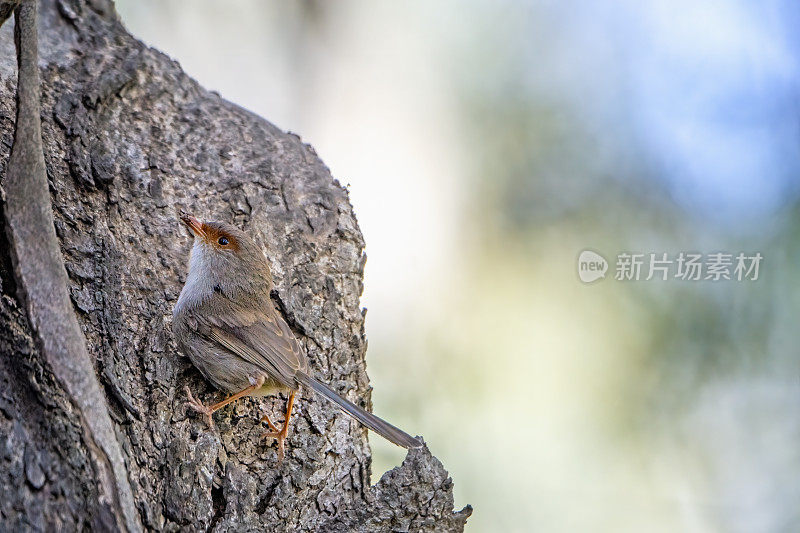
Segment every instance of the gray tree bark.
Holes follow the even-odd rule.
[[[28,249],[35,258],[39,242],[23,240],[30,226],[13,222],[20,211],[14,168],[28,168],[9,160],[17,136],[17,64],[10,21],[0,31],[0,193],[4,199],[0,258],[0,530],[90,530],[461,531],[472,509],[453,512],[452,480],[426,448],[410,452],[404,462],[370,487],[370,454],[365,430],[329,405],[307,394],[297,405],[284,463],[278,466],[275,445],[261,440],[260,412],[278,415],[283,407],[282,399],[246,399],[218,412],[213,431],[185,410],[182,389],[187,384],[206,400],[221,397],[176,350],[170,331],[171,311],[185,277],[189,240],[175,218],[177,208],[238,224],[256,236],[271,261],[276,284],[273,298],[307,351],[315,374],[352,400],[369,407],[370,388],[365,369],[364,317],[358,304],[363,285],[364,243],[346,193],[310,147],[264,120],[203,89],[168,58],[128,35],[110,3],[102,0],[44,0],[39,11],[39,72],[41,79],[41,137],[49,196],[29,193],[31,206],[50,201],[71,303],[62,313],[66,331],[76,315],[86,348],[60,351],[48,344],[60,327],[42,327],[36,305],[51,302],[35,290],[52,270],[25,259]],[[48,222],[31,233],[45,239]]]

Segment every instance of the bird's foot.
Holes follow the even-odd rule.
[[[284,458],[284,442],[288,434],[289,420],[285,421],[282,429],[280,430],[273,424],[267,415],[264,415],[261,419],[262,422],[266,422],[271,430],[266,432],[262,433],[261,438],[275,438],[278,444],[278,448],[277,452],[278,456],[278,464],[281,464]]]
[[[214,426],[212,416],[214,410],[207,406],[197,399],[194,398],[188,386],[184,388],[189,400],[186,402],[186,406],[201,414],[205,415],[206,422],[209,428],[213,428]]]

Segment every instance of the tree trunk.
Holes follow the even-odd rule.
[[[41,78],[41,135],[55,229],[66,269],[71,308],[63,320],[68,325],[74,312],[85,338],[84,368],[77,354],[66,369],[48,350],[46,330],[35,315],[35,295],[24,272],[27,263],[11,226],[17,199],[6,191],[17,108],[17,63],[10,21],[0,29],[0,161],[5,215],[0,254],[0,530],[123,529],[134,530],[461,531],[472,509],[453,512],[452,483],[440,462],[426,448],[410,452],[403,464],[370,487],[370,453],[364,429],[333,407],[307,393],[296,405],[284,463],[278,465],[275,444],[260,438],[262,410],[280,419],[283,399],[245,399],[216,413],[214,430],[185,410],[184,385],[199,393],[206,402],[221,397],[176,350],[170,329],[172,309],[184,281],[190,240],[175,217],[178,208],[209,218],[231,221],[251,232],[265,249],[275,276],[274,300],[307,351],[314,373],[346,397],[369,408],[370,387],[365,369],[364,317],[359,307],[364,265],[363,240],[345,190],[333,179],[310,145],[200,87],[173,61],[130,36],[118,20],[112,4],[103,0],[44,0],[39,11],[39,71]],[[103,437],[103,421],[110,416],[112,431]],[[68,377],[86,371],[95,374],[82,381]],[[126,494],[132,495],[132,508],[126,510]],[[116,469],[115,453],[124,460]]]

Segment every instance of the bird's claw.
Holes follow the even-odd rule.
[[[277,453],[278,457],[278,464],[282,464],[284,457],[284,441],[286,437],[283,431],[270,431],[262,433],[261,438],[276,438],[278,445]]]
[[[186,406],[201,414],[205,415],[206,421],[209,428],[213,428],[214,426],[212,416],[213,410],[208,407],[201,402],[197,399],[193,397],[190,390],[187,385],[185,389],[188,399]]]
[[[267,415],[263,415],[261,419],[261,422],[266,422],[269,427],[272,431],[273,432],[277,433],[280,431],[271,421]],[[262,437],[266,436],[266,434],[265,433]]]
[[[266,432],[262,433],[261,438],[275,438],[278,444],[278,448],[277,452],[278,456],[278,464],[282,464],[284,457],[284,442],[288,434],[288,423],[284,423],[283,429],[279,430],[271,421],[267,415],[264,415],[261,419],[262,422],[266,422],[271,430]]]

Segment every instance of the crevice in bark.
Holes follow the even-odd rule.
[[[223,487],[219,486],[216,486],[211,488],[211,493],[213,508],[213,514],[207,531],[213,531],[216,524],[221,520],[224,515],[226,504]]]
[[[295,334],[299,334],[299,336],[308,336],[308,333],[302,325],[295,319],[294,315],[290,314],[285,303],[281,297],[279,292],[273,289],[270,294],[272,300],[275,305],[289,326]]]
[[[21,0],[14,0],[12,1],[0,1],[0,28],[6,20],[8,20]]]
[[[16,298],[17,293],[17,289],[10,252],[10,242],[6,234],[5,219],[4,200],[0,197],[0,294],[8,295],[9,297]]]

